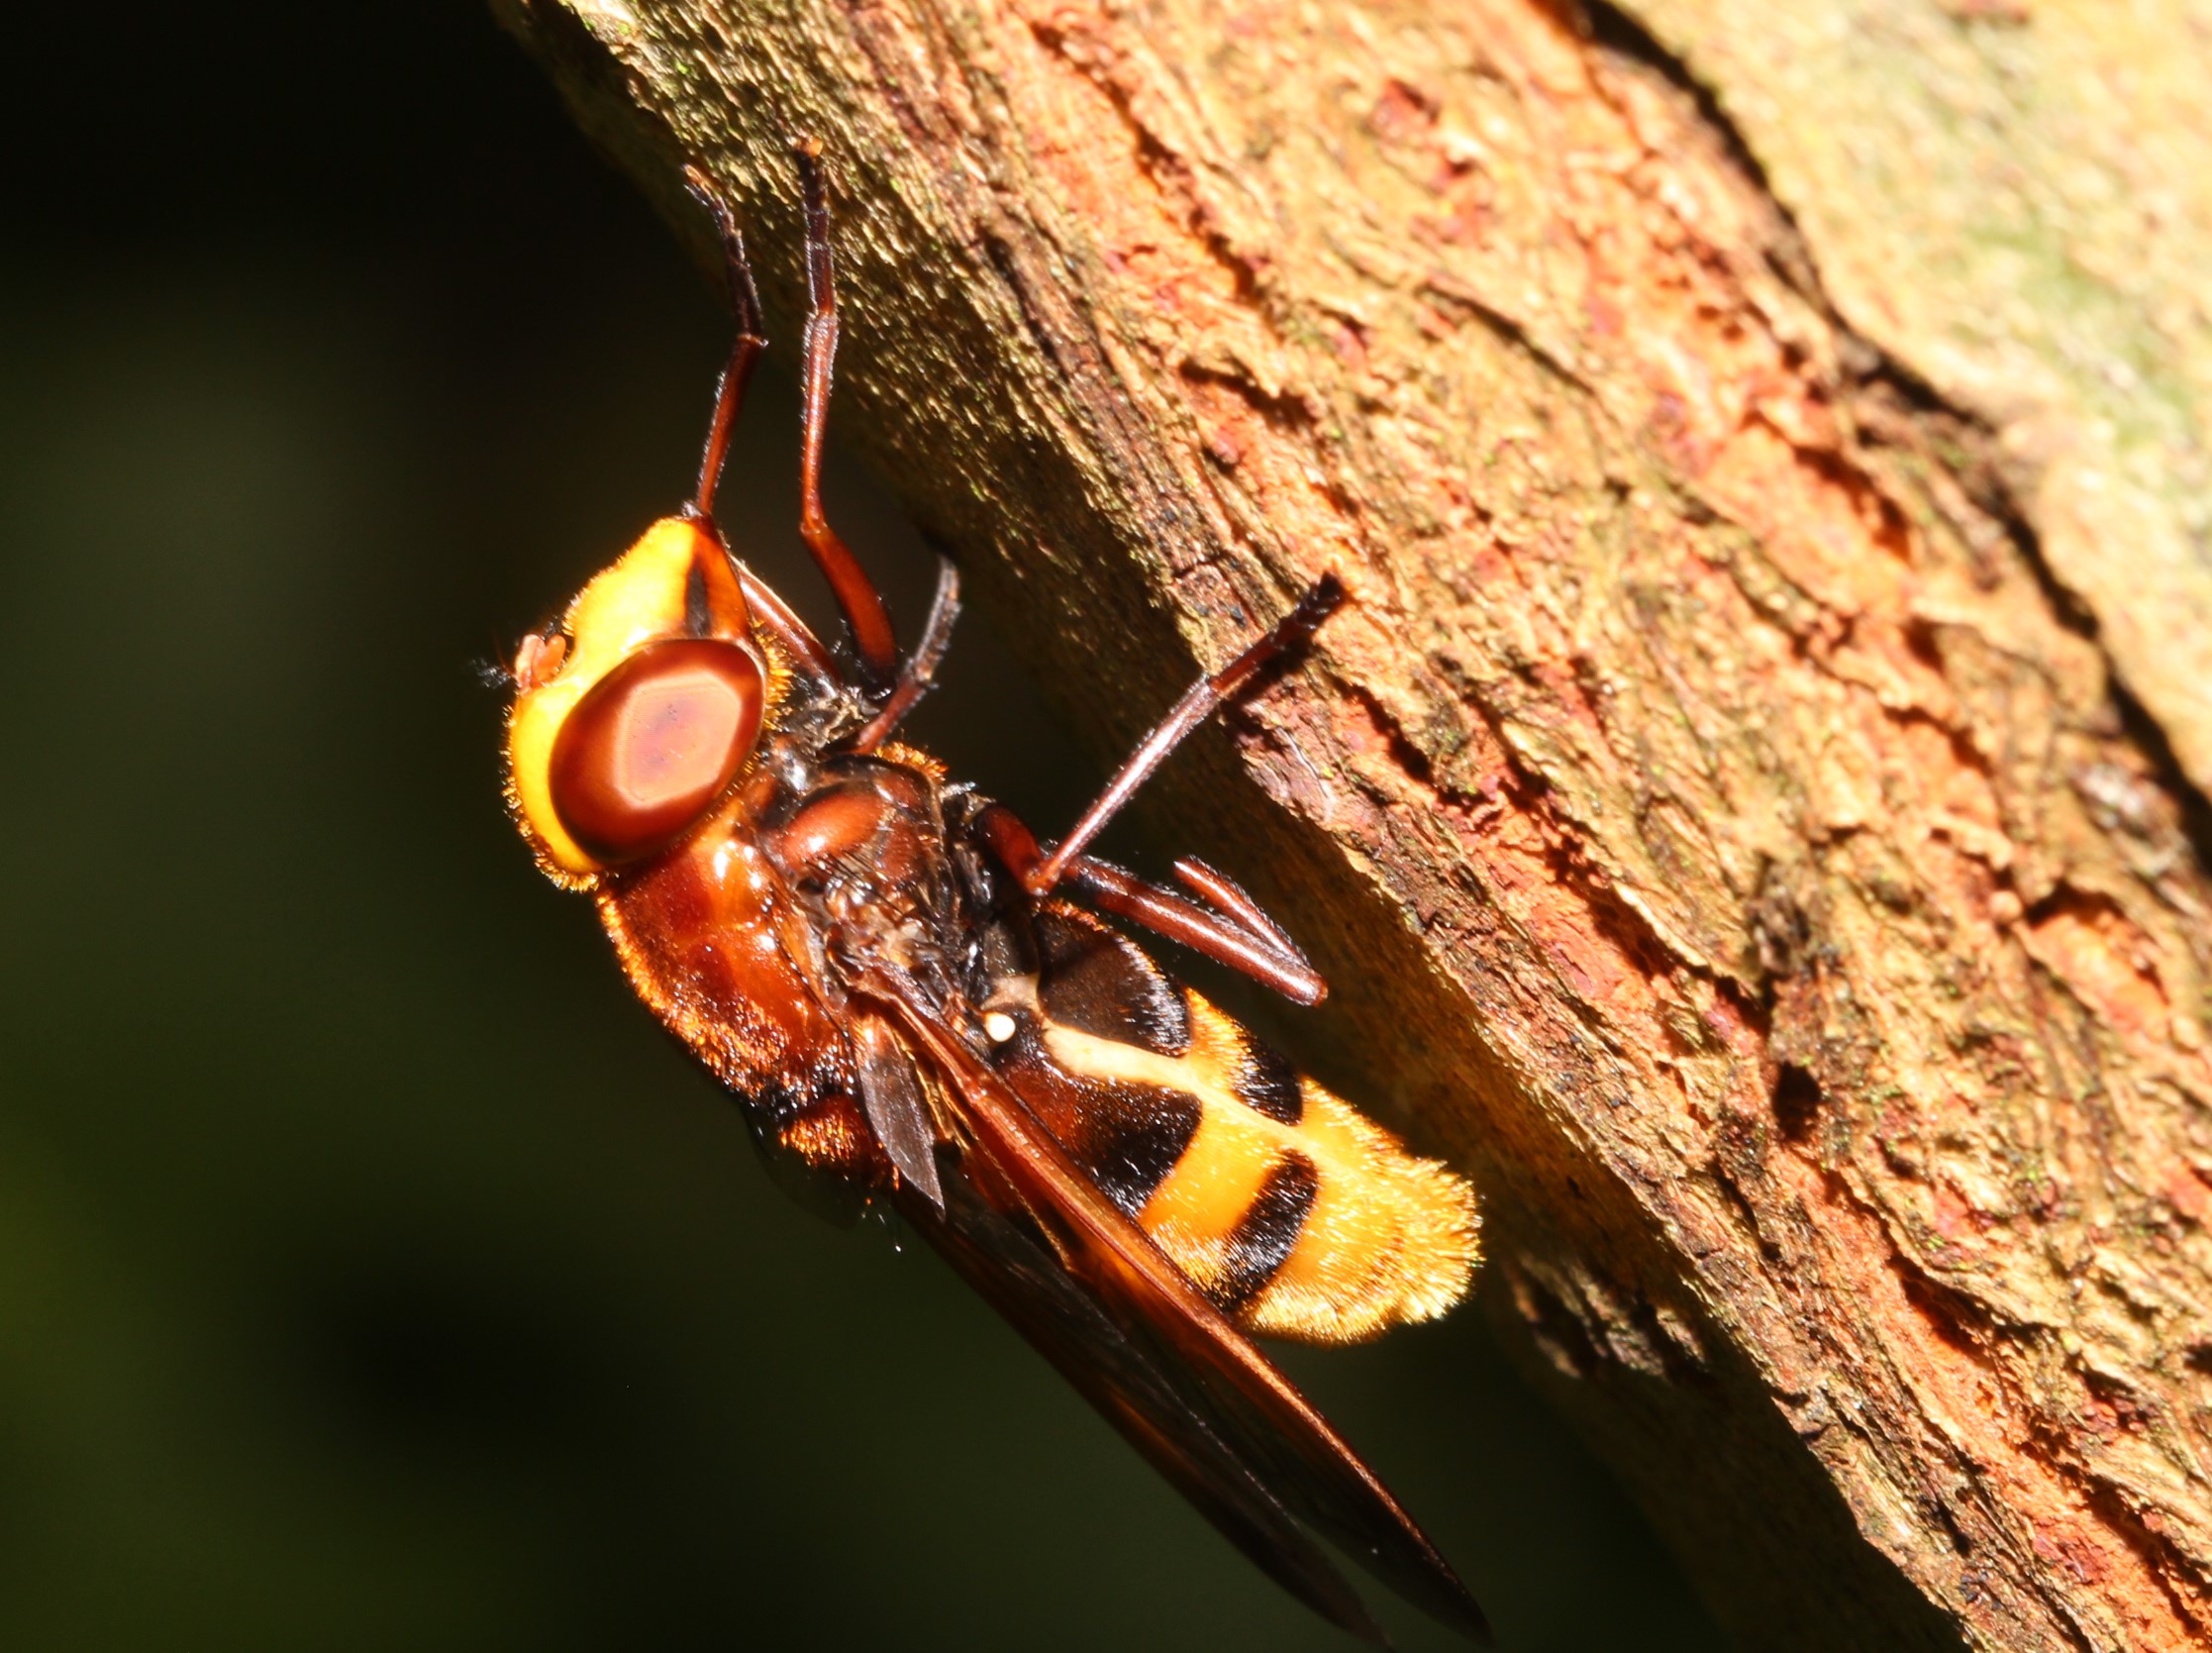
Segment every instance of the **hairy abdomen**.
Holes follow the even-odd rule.
[[[1034,1000],[1023,1005],[998,1067],[1083,1167],[1224,1312],[1250,1331],[1310,1341],[1349,1342],[1443,1312],[1463,1294],[1477,1257],[1477,1219],[1471,1187],[1443,1165],[1417,1157],[1335,1095],[1295,1072],[1206,999],[1168,979],[1136,946],[1084,914],[1056,907],[1039,915],[1040,969]]]

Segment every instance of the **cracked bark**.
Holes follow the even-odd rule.
[[[2212,579],[2200,564],[2212,333],[2188,286],[2212,242],[2202,15],[2059,4],[1648,5],[1591,16],[1522,0],[1309,6],[1069,0],[496,0],[592,128],[705,248],[676,183],[680,156],[704,156],[768,248],[797,242],[786,137],[818,131],[841,160],[841,272],[851,299],[840,414],[1016,630],[1105,752],[1326,568],[1353,589],[1310,666],[1176,764],[1153,800],[1178,840],[1251,876],[1338,986],[1304,1056],[1475,1176],[1487,1202],[1493,1317],[1647,1504],[1746,1643],[1781,1647],[2182,1648],[2211,1634],[2212,1177],[2203,783],[2212,773]],[[771,312],[792,338],[792,260],[765,258]]]

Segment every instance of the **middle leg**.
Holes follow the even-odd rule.
[[[1335,574],[1324,574],[1280,621],[1223,670],[1200,678],[1145,738],[1067,834],[1023,880],[1033,895],[1044,896],[1070,872],[1074,862],[1165,759],[1223,703],[1246,686],[1260,670],[1309,638],[1341,603],[1345,592]]]

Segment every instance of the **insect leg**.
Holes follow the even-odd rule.
[[[737,327],[731,358],[718,383],[714,410],[704,448],[699,475],[689,514],[700,519],[711,519],[714,498],[725,462],[731,435],[753,371],[766,345],[759,301],[741,232],[728,205],[716,191],[704,169],[694,164],[684,167],[688,191],[715,219],[721,238]]]
[[[1269,919],[1262,928],[1245,923],[1241,913],[1216,911],[1147,882],[1120,868],[1088,856],[1077,856],[1067,871],[1066,881],[1099,909],[1127,919],[1247,976],[1304,1007],[1320,1003],[1327,994],[1327,982]],[[992,853],[1017,878],[1025,878],[1046,860],[1030,828],[1002,804],[991,804],[975,817],[975,828]]]
[[[1290,937],[1247,891],[1223,873],[1195,857],[1183,857],[1174,862],[1173,870],[1178,881],[1252,933],[1274,943],[1279,949],[1303,960],[1303,955]]]
[[[1114,865],[1084,855],[1068,871],[1066,881],[1083,892],[1096,907],[1140,924],[1251,978],[1303,1007],[1318,1005],[1327,995],[1327,983],[1297,949],[1270,924],[1266,933],[1253,932],[1238,921],[1144,880]]]
[[[1269,663],[1308,638],[1342,601],[1344,589],[1334,574],[1325,574],[1285,617],[1224,669],[1198,680],[1137,748],[1094,802],[1054,850],[1023,881],[1033,895],[1046,894],[1069,873],[1072,863],[1183,739]]]
[[[834,660],[784,600],[740,562],[736,567],[755,631],[773,637],[791,658],[825,680],[836,681],[838,674]]]
[[[720,379],[693,498],[683,507],[686,514],[718,537],[711,512],[734,427],[754,368],[766,346],[761,308],[743,238],[732,212],[702,167],[691,163],[684,168],[688,191],[716,221],[725,256],[727,279],[738,326],[731,357]],[[774,637],[789,655],[823,677],[835,677],[835,668],[829,656],[783,601],[733,557],[732,561],[754,627]]]
[[[947,650],[954,624],[960,611],[958,570],[949,558],[939,557],[939,581],[920,641],[901,669],[899,678],[888,699],[853,742],[853,750],[863,753],[874,751],[934,685],[935,674]]]
[[[863,688],[888,693],[897,662],[896,641],[881,594],[824,516],[820,502],[819,479],[838,330],[826,185],[819,140],[809,137],[795,142],[804,205],[809,311],[803,337],[801,487],[801,536],[833,591],[855,644]]]

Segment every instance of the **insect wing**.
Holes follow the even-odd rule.
[[[1318,1612],[1362,1639],[1381,1645],[1385,1640],[1356,1592],[1275,1496],[1181,1394],[1154,1340],[1125,1327],[1065,1267],[1034,1229],[998,1213],[964,1179],[955,1178],[942,1210],[910,1198],[903,1202],[910,1220],[965,1279],[1213,1524],[1262,1570]]]
[[[1293,1386],[1082,1172],[1006,1085],[911,997],[888,1007],[940,1075],[968,1139],[955,1182],[964,1184],[941,1216],[918,1198],[903,1201],[909,1218],[1227,1537],[1324,1616],[1373,1641],[1380,1633],[1335,1570],[1285,1517],[1286,1513],[1320,1530],[1405,1599],[1472,1640],[1489,1642],[1488,1621],[1453,1570],[1381,1483]],[[1003,1211],[1026,1216],[1043,1238],[1033,1242]]]
[[[946,1202],[935,1158],[936,1134],[911,1058],[894,1029],[880,1018],[863,1012],[855,1018],[852,1035],[858,1088],[869,1125],[906,1186],[915,1189],[941,1210]]]

